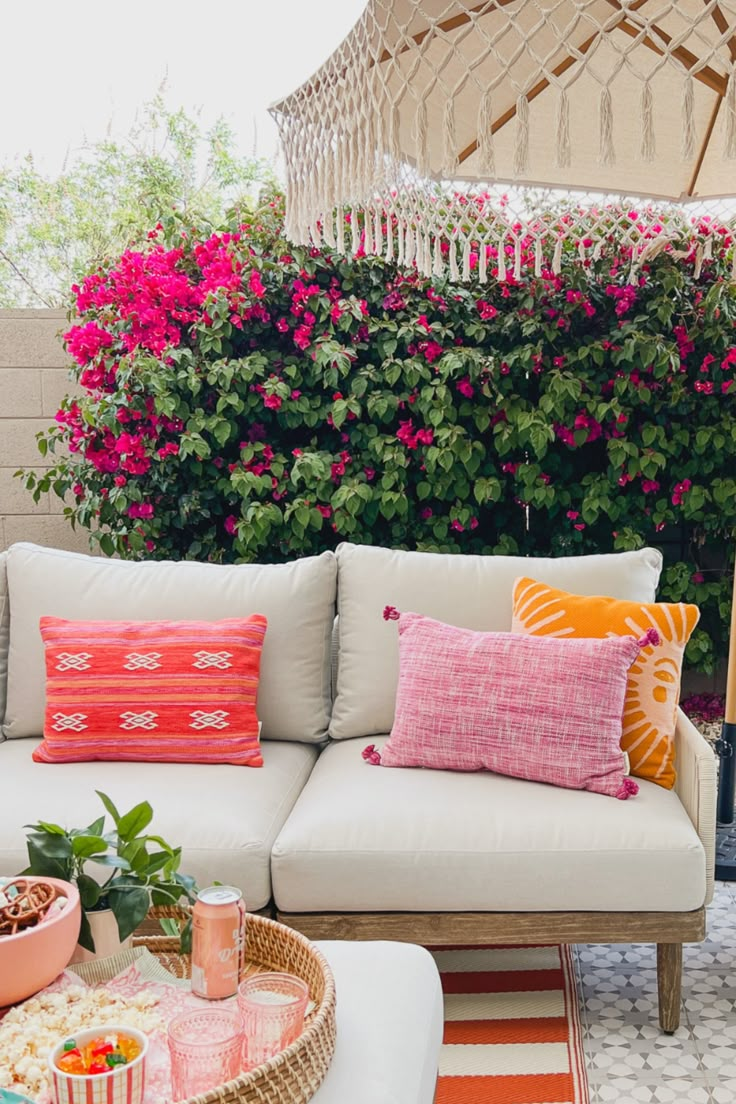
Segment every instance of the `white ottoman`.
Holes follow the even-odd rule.
[[[312,1099],[312,1104],[433,1104],[443,1029],[443,1002],[438,971],[430,954],[419,946],[392,942],[358,942],[324,941],[316,944],[325,955],[334,972],[337,995],[337,1041],[333,1060],[324,1081]]]

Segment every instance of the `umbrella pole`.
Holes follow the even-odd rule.
[[[736,564],[734,570],[734,594],[731,616],[725,704],[725,715],[720,738],[715,747],[720,757],[717,814],[718,825],[716,847],[716,879],[736,882],[736,827],[734,823],[734,803],[736,795]]]

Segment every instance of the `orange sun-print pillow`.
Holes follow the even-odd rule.
[[[512,632],[545,636],[601,638],[624,635],[640,637],[653,627],[660,636],[660,645],[644,647],[629,670],[624,708],[621,747],[628,754],[631,774],[671,789],[676,780],[674,738],[683,656],[686,645],[699,619],[699,609],[693,605],[627,601],[603,596],[581,596],[559,590],[529,578],[519,578],[514,583]]]

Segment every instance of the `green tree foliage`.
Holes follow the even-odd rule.
[[[63,404],[54,429],[39,438],[41,451],[55,453],[53,467],[29,487],[73,496],[66,513],[73,524],[89,527],[105,552],[131,557],[194,558],[219,562],[281,560],[335,546],[341,539],[428,550],[556,555],[631,549],[650,543],[665,548],[662,598],[697,602],[704,616],[687,650],[689,663],[707,671],[725,653],[730,590],[726,569],[736,535],[736,290],[730,279],[730,240],[725,240],[702,265],[668,247],[634,270],[630,253],[612,241],[600,258],[582,267],[572,240],[559,273],[534,274],[533,245],[524,260],[524,279],[462,284],[420,278],[374,258],[347,259],[285,242],[278,199],[220,232],[192,236],[179,218],[171,216],[143,251],[128,251],[108,269],[91,274],[77,291],[77,320],[66,336],[86,396]]]
[[[161,93],[141,111],[141,116],[124,140],[107,139],[86,147],[53,179],[43,174],[35,167],[32,156],[13,166],[0,167],[0,308],[35,307],[65,307],[69,301],[69,287],[86,272],[141,241],[165,213],[174,209],[200,226],[222,224],[227,209],[242,203],[265,183],[273,183],[273,170],[267,162],[238,156],[229,124],[221,119],[205,132],[197,119],[181,110],[169,110]]]

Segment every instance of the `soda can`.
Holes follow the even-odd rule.
[[[245,907],[240,890],[234,887],[217,885],[206,888],[199,892],[193,909],[191,979],[192,992],[198,996],[210,999],[222,999],[236,994],[244,956],[245,942]]]

